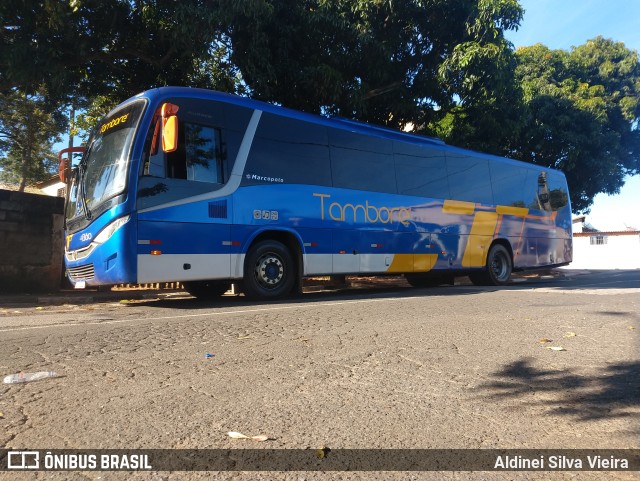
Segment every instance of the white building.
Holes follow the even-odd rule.
[[[599,232],[584,231],[585,217],[579,217],[573,220],[573,261],[567,268],[574,269],[640,269],[640,231],[634,230]]]
[[[51,196],[65,197],[65,188],[66,186],[64,182],[60,180],[59,176],[55,175],[49,179],[39,183],[35,185],[43,194]]]

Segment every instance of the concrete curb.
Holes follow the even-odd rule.
[[[72,291],[47,294],[26,294],[4,295],[0,296],[0,306],[13,305],[32,305],[36,306],[47,305],[78,304],[86,304],[108,302],[120,302],[124,300],[140,300],[161,298],[184,292],[179,290],[125,290],[121,291],[100,292],[94,291]]]

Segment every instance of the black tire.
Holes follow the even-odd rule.
[[[277,241],[265,240],[257,244],[250,249],[245,259],[243,288],[246,298],[255,299],[272,300],[282,298],[290,294],[294,287],[296,279],[296,271],[292,255],[286,246]]]
[[[406,273],[405,277],[408,283],[413,287],[417,288],[421,288],[436,287],[444,284],[453,285],[453,278],[448,276],[436,276],[427,274],[419,273]]]
[[[476,273],[469,274],[469,278],[472,283],[477,286],[484,286],[489,285],[488,282],[487,277],[485,272],[474,272]]]
[[[469,275],[471,282],[476,285],[493,286],[500,286],[508,284],[510,279],[513,267],[512,260],[509,251],[503,246],[499,244],[494,244],[488,253],[485,270],[481,272],[476,272]]]
[[[218,281],[209,280],[205,281],[195,281],[183,282],[184,289],[196,298],[203,300],[214,300],[222,296],[230,287],[230,283],[225,281]]]

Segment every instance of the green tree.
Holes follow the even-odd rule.
[[[637,127],[640,116],[640,65],[637,52],[626,48],[623,43],[598,37],[568,51],[552,50],[541,44],[516,51],[518,62],[516,77],[522,88],[525,109],[521,128],[510,145],[511,155],[522,160],[563,170],[567,176],[574,212],[587,211],[597,193],[618,193],[626,175],[640,174],[640,132]]]
[[[496,153],[563,170],[568,178],[574,210],[584,211],[598,192],[617,193],[625,175],[638,173],[640,79],[637,53],[611,40],[597,38],[567,52],[538,45],[514,51],[502,32],[518,27],[523,12],[517,0],[185,0],[178,2],[171,0],[24,0],[20,2],[0,2],[0,92],[34,92],[44,84],[51,100],[61,105],[71,101],[82,114],[76,126],[87,130],[113,105],[139,91],[159,85],[175,84],[237,92],[305,111],[343,116],[400,128],[412,124],[417,131],[440,136],[450,143]]]
[[[525,108],[522,101],[522,92],[515,78],[516,59],[511,50],[501,50],[492,48],[482,52],[475,52],[472,60],[481,64],[476,67],[483,73],[484,80],[481,86],[475,88],[475,75],[471,75],[469,79],[462,79],[460,91],[464,92],[470,90],[470,95],[463,95],[442,110],[442,115],[432,120],[425,131],[445,140],[449,144],[500,155],[511,155],[514,138],[521,128]],[[457,63],[461,60],[456,55],[452,62],[446,62],[440,70],[445,81],[451,75],[450,64]],[[490,79],[496,79],[494,84]],[[465,73],[461,67],[459,71]],[[491,85],[488,89],[484,85]]]
[[[426,126],[439,119],[455,105],[471,105],[479,99],[496,97],[513,76],[501,74],[503,67],[512,63],[512,50],[503,37],[503,30],[517,27],[523,12],[517,0],[220,0],[220,14],[232,47],[231,59],[237,65],[253,96],[305,111],[334,114],[397,127],[410,123]]]
[[[230,62],[227,39],[220,28],[220,20],[213,0],[117,0],[106,2],[98,0],[23,0],[19,2],[0,2],[0,93],[7,93],[15,89],[31,94],[43,85],[46,89],[48,102],[78,114],[69,133],[85,140],[90,130],[100,118],[121,101],[143,90],[164,85],[183,85],[242,93],[243,86],[239,72]]]
[[[64,118],[49,109],[42,94],[31,95],[15,90],[5,95],[0,95],[0,169],[0,177],[3,181],[20,185],[18,190],[23,191],[27,184],[46,179],[57,169],[56,157],[51,150],[54,141],[58,140],[58,133],[63,129]]]
[[[98,0],[23,0],[19,2],[0,2],[0,92],[16,88],[29,93],[42,84],[46,87],[51,99],[61,103],[72,99],[79,106],[79,99],[91,99],[101,94],[122,100],[148,88],[166,85],[185,85],[233,90],[237,80],[237,71],[230,67],[220,32],[219,19],[212,0],[115,0],[106,2]]]

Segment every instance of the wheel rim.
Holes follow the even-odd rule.
[[[284,278],[284,273],[285,271],[282,259],[274,253],[267,253],[259,258],[255,267],[255,275],[256,279],[261,286],[268,289],[273,289],[278,287]]]
[[[497,252],[492,258],[490,267],[493,274],[496,279],[502,282],[506,281],[508,279],[509,275],[508,259],[506,257],[503,252]]]

